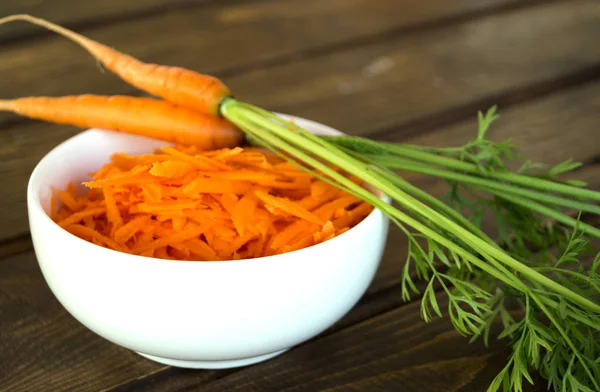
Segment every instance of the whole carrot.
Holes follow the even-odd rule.
[[[243,140],[243,133],[231,123],[221,118],[201,113],[164,101],[151,98],[142,98],[126,96],[102,96],[85,94],[87,95],[56,97],[29,97],[10,100],[0,100],[0,110],[8,111],[31,118],[57,123],[89,128],[98,128],[140,135],[179,144],[194,145],[205,150],[235,147],[241,145]]]
[[[57,33],[75,42],[85,49],[108,69],[117,75],[129,84],[151,94],[162,98],[170,102],[205,113],[213,115],[219,115],[219,106],[224,98],[230,96],[230,90],[219,79],[212,76],[198,73],[181,67],[157,65],[143,62],[75,32],[43,19],[24,14],[19,14],[0,18],[0,24],[16,21],[24,21],[40,26]]]

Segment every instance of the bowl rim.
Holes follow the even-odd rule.
[[[31,218],[33,210],[47,224],[56,229],[63,235],[93,252],[106,253],[109,257],[118,255],[132,261],[137,260],[147,263],[151,263],[174,265],[221,265],[244,264],[266,262],[292,256],[295,257],[300,256],[304,253],[312,253],[326,246],[333,246],[372,221],[380,214],[385,221],[386,216],[382,211],[375,207],[365,218],[346,232],[318,244],[284,253],[273,255],[242,259],[210,260],[206,261],[200,260],[165,259],[139,255],[122,252],[95,244],[85,240],[67,231],[54,222],[43,207],[39,195],[35,190],[34,181],[40,171],[54,155],[59,155],[66,146],[77,140],[87,137],[92,133],[115,132],[96,128],[92,128],[83,130],[61,142],[45,154],[36,165],[29,177],[27,188],[27,197],[28,217]],[[315,121],[292,115],[274,112],[277,116],[314,127],[329,133],[340,135],[345,135],[341,131]],[[390,203],[391,198],[380,190],[369,187],[369,191],[386,203]],[[136,137],[144,136],[130,135]]]

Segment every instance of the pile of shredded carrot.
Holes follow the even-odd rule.
[[[253,258],[289,252],[324,242],[348,230],[367,216],[372,210],[372,206],[302,170],[293,164],[265,150],[239,147],[202,152],[195,147],[163,147],[152,154],[131,156],[123,153],[113,154],[110,162],[92,175],[93,180],[84,183],[86,192],[78,192],[72,183],[66,190],[55,190],[52,206],[52,219],[72,234],[98,245],[126,253],[166,259],[210,261]],[[354,182],[359,180],[348,175]]]

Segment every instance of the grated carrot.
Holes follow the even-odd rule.
[[[237,230],[240,235],[243,235],[247,229],[253,230],[252,226],[254,222],[254,212],[258,204],[258,199],[254,192],[248,192],[236,203],[231,214],[233,223]]]
[[[55,190],[54,193],[59,200],[64,204],[72,211],[76,211],[80,209],[81,207],[76,199],[74,192],[68,190],[64,191]]]
[[[62,220],[58,221],[59,226],[64,227],[77,223],[78,223],[87,217],[99,215],[106,213],[106,207],[97,207],[95,208],[86,209],[84,210],[75,212]]]
[[[219,259],[215,251],[204,241],[198,238],[193,238],[181,244],[177,245],[183,247],[187,249],[197,258],[201,261],[215,261]]]
[[[100,245],[105,245],[110,248],[123,252],[129,253],[127,248],[126,248],[112,239],[102,234],[95,230],[79,224],[72,224],[64,228],[69,232],[85,239],[96,241],[100,243]]]
[[[286,212],[294,216],[316,224],[323,224],[324,222],[319,217],[302,207],[296,202],[285,198],[282,198],[271,195],[266,192],[261,190],[257,190],[255,194],[265,205],[269,205]]]
[[[315,177],[267,150],[251,147],[202,151],[193,146],[163,147],[150,154],[132,155],[117,153],[110,156],[110,161],[94,173],[90,173],[90,181],[82,183],[87,187],[87,194],[77,195],[75,184],[68,184],[65,190],[55,190],[51,204],[51,218],[67,231],[94,244],[115,250],[147,257],[195,261],[215,261],[254,258],[289,252],[324,242],[345,232],[365,218],[372,210],[371,206]]]
[[[181,161],[165,161],[161,162],[155,162],[149,172],[154,176],[164,177],[169,178],[178,178],[186,175],[196,170],[195,166],[189,163]]]
[[[112,233],[118,229],[123,225],[123,221],[118,207],[115,200],[113,191],[112,187],[103,187],[104,198],[106,206],[106,211],[107,219],[112,225]]]
[[[221,204],[226,211],[231,214],[238,200],[238,199],[237,195],[230,193],[224,193],[220,198],[219,200]]]
[[[184,187],[183,192],[186,196],[191,196],[206,193],[229,194],[242,194],[247,193],[251,185],[244,181],[240,181],[220,180],[213,178],[197,178],[188,185]]]
[[[121,227],[115,231],[114,236],[115,241],[122,244],[127,242],[131,237],[145,226],[152,217],[149,215],[142,215],[134,218]]]
[[[162,192],[163,190],[160,184],[159,183],[156,183],[152,184],[147,184],[141,187],[144,194],[147,199],[153,202],[158,202],[162,200],[162,196],[163,196]]]

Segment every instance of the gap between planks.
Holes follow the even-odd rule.
[[[117,13],[103,14],[99,16],[92,14],[85,16],[80,19],[60,21],[54,18],[48,20],[52,22],[57,23],[66,28],[82,32],[114,24],[129,22],[163,14],[166,12],[183,11],[210,5],[212,3],[217,3],[218,0],[176,0],[149,5],[143,8],[121,11]],[[11,45],[18,44],[45,37],[54,35],[56,34],[37,26],[30,25],[29,28],[24,29],[13,34],[0,34],[0,45]],[[224,4],[239,2],[239,0],[220,0],[219,3]],[[267,1],[269,0],[246,0],[246,2],[252,2]],[[33,14],[32,16],[40,17],[44,17],[44,15]],[[24,10],[20,13],[29,13],[24,6]]]
[[[4,259],[8,257],[23,253],[32,249],[33,245],[30,234],[28,232],[27,234],[4,240],[0,242],[0,263]]]
[[[434,115],[420,118],[399,125],[373,131],[365,134],[364,136],[379,140],[389,140],[399,133],[405,134],[408,138],[433,132],[438,128],[452,125],[470,119],[482,108],[489,108],[495,105],[501,112],[519,104],[544,98],[545,96],[557,94],[568,90],[575,89],[585,84],[600,80],[600,63],[557,77],[557,78],[519,87],[480,99],[461,106],[442,111]]]

